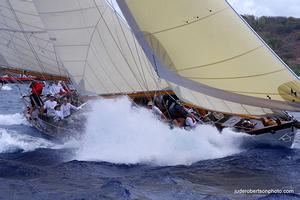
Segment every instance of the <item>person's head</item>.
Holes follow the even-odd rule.
[[[194,117],[193,113],[189,113],[185,116],[192,118],[194,118]]]
[[[56,110],[60,111],[61,106],[59,105],[57,105],[53,108]]]
[[[149,101],[147,105],[147,107],[151,109],[153,106],[153,102],[151,101]]]
[[[66,98],[65,97],[62,101],[65,106],[68,102],[68,99]]]
[[[56,100],[54,99],[56,98],[52,95],[51,95],[49,100],[52,101]]]

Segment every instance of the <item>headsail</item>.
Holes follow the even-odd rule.
[[[300,90],[299,80],[258,36],[254,33],[225,0],[167,0],[163,1],[155,0],[117,0],[120,7],[128,22],[152,63],[157,69],[160,76],[178,86],[177,93],[184,99],[203,107],[204,96],[210,99],[210,104],[217,104],[217,101],[224,101],[218,110],[232,110],[232,106],[236,106],[235,113],[254,113],[250,110],[268,110],[264,108],[299,111],[300,107],[298,94]],[[195,93],[192,98],[190,93]],[[244,105],[253,106],[248,108]]]
[[[56,0],[33,0],[46,29],[53,41],[55,49],[69,73],[74,83],[78,85],[82,91],[86,91],[98,94],[121,93],[130,93],[139,91],[160,90],[168,85],[164,83],[159,83],[158,77],[127,24],[118,17],[113,9],[109,6],[105,0],[70,0],[66,1]]]
[[[3,59],[1,59],[0,67],[10,68],[12,72],[16,72],[16,70],[20,72],[27,70],[41,76],[51,75],[55,75],[55,77],[65,77],[67,74],[59,60],[55,52],[48,34],[44,29],[43,25],[32,1],[12,0],[4,0],[0,2],[0,51]]]

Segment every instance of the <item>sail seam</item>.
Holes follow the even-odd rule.
[[[252,75],[243,76],[233,77],[215,77],[211,78],[207,77],[209,78],[199,77],[187,77],[183,76],[186,78],[193,79],[210,80],[219,80],[234,79],[239,79],[248,78],[255,77],[264,76],[280,72],[285,71],[287,70],[285,69],[281,69],[279,70],[278,70],[270,72],[260,74]]]
[[[160,34],[159,33],[165,32],[179,28],[193,24],[201,21],[205,19],[209,18],[222,12],[230,8],[228,7],[226,7],[211,14],[198,19],[184,24],[179,25],[174,27],[168,28],[161,30],[150,33],[154,35],[156,34]]]
[[[15,12],[27,15],[38,17],[38,15],[37,14],[29,13],[22,11],[13,9],[15,10]],[[0,8],[2,8],[10,10],[11,9],[5,6],[1,5],[0,4]]]
[[[31,35],[31,37],[35,38],[42,41],[48,42],[50,40],[48,40],[41,38],[38,37],[34,35]],[[0,22],[0,25],[3,25],[7,27],[12,29],[16,27],[14,27],[10,26],[4,23]],[[1,34],[5,33],[6,34],[10,34],[6,32],[1,32]],[[41,34],[43,33],[38,33]],[[1,16],[3,16],[2,14]],[[31,30],[30,32],[32,32]]]
[[[52,62],[56,62],[57,61],[46,56],[41,54],[40,56],[44,58],[45,59],[46,59],[51,62],[52,60]],[[13,44],[15,45],[19,46],[18,47],[30,52],[31,52],[31,50],[26,48],[26,47],[23,46],[18,44]],[[14,49],[11,47],[7,46],[7,44],[3,44],[0,40],[0,45],[9,49]],[[28,55],[26,56],[33,57],[23,52],[19,51],[20,52],[24,55]],[[50,63],[43,61],[45,64],[50,64]]]
[[[244,56],[257,50],[265,46],[262,45],[260,46],[259,46],[243,53],[226,59],[212,63],[202,65],[198,66],[189,67],[181,69],[177,69],[177,72],[179,72],[195,69],[207,67],[222,63],[224,63],[231,60]]]
[[[39,14],[45,15],[49,14],[53,14],[66,13],[79,12],[87,10],[96,9],[95,7],[85,7],[87,8],[82,8],[70,10],[56,11],[43,12],[39,12]],[[103,6],[99,6],[101,7],[105,7],[104,4]]]
[[[41,49],[50,53],[53,53],[54,55],[54,51],[52,51],[49,49],[41,47],[42,46],[33,45],[33,46]],[[1,34],[0,32],[0,37],[6,41],[8,36],[10,38],[11,36],[7,33],[8,34],[6,38],[6,35],[3,35],[3,31]],[[13,39],[14,37],[15,41],[16,39],[21,41],[25,43],[27,42],[23,39],[19,37],[16,36],[18,35],[14,35]],[[26,49],[27,49],[27,48],[20,44],[17,44],[17,45]],[[44,41],[47,42],[51,42],[49,41]],[[13,43],[15,43],[14,41]]]

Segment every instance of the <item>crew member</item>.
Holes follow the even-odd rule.
[[[51,95],[58,97],[61,95],[59,94],[65,93],[67,92],[63,89],[63,88],[60,82],[56,83],[58,84],[52,83],[53,84],[49,87],[49,91]]]
[[[41,107],[43,104],[43,102],[41,98],[40,97],[42,93],[44,86],[44,84],[40,82],[36,81],[33,81],[30,85],[29,87],[31,88],[31,92],[30,97],[32,107],[36,107],[34,106]]]
[[[76,111],[80,110],[80,107],[77,107],[68,102],[68,101],[65,97],[63,100],[63,105],[62,103],[61,108],[63,115],[64,119],[65,118],[71,115],[71,109],[76,110]]]
[[[188,113],[186,118],[185,121],[185,125],[186,127],[195,128],[197,125],[197,121],[195,117],[192,113]]]
[[[166,120],[166,118],[164,114],[162,112],[158,107],[154,105],[152,101],[149,101],[147,105],[147,106],[158,119]]]
[[[55,122],[57,122],[64,119],[63,112],[61,109],[61,104],[60,106],[59,104],[55,106],[54,109],[55,110],[54,113],[53,118]]]
[[[49,116],[55,116],[55,109],[54,109],[57,104],[56,100],[55,102],[55,98],[54,96],[50,96],[50,99],[45,102],[44,105],[44,110],[46,110],[46,114]]]

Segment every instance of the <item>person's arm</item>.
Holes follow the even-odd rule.
[[[48,103],[48,102],[47,100],[44,104],[43,108],[46,109],[47,109]]]
[[[75,106],[70,103],[68,104],[70,104],[70,108],[74,110],[80,110],[80,108]]]

